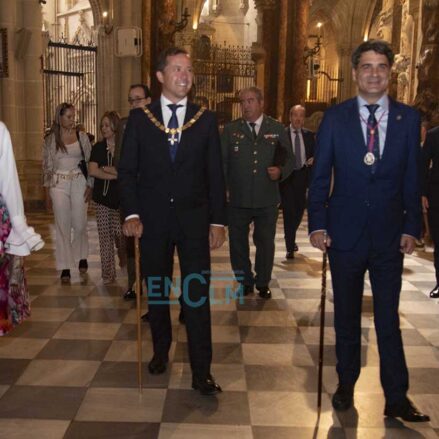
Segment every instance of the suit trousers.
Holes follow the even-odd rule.
[[[56,267],[58,270],[69,269],[73,269],[79,260],[88,258],[87,213],[88,204],[84,200],[84,194],[86,187],[86,181],[82,174],[75,174],[72,179],[60,178],[55,186],[50,188],[50,194],[52,202],[55,220],[56,232]]]
[[[380,377],[387,402],[391,404],[396,403],[404,398],[408,389],[408,373],[404,354],[398,315],[399,300],[402,281],[403,256],[399,249],[400,240],[398,236],[391,245],[383,249],[375,250],[372,245],[367,227],[355,247],[348,251],[342,251],[330,248],[328,253],[330,264],[334,296],[334,320],[336,339],[337,371],[340,383],[354,385],[360,375],[361,361],[361,315],[365,273],[368,269],[372,290],[373,298],[374,320],[377,337],[380,360]]]
[[[268,286],[271,279],[275,249],[275,236],[278,211],[277,205],[260,208],[244,208],[229,206],[229,219],[228,223],[231,264],[236,278],[239,282],[245,285],[252,285],[256,284],[256,287],[264,287]],[[252,222],[254,227],[253,234],[253,241],[256,247],[255,266],[255,271],[256,275],[253,274],[249,248],[249,229]]]
[[[211,323],[209,296],[210,276],[210,252],[208,236],[197,238],[190,238],[185,235],[179,224],[174,208],[170,208],[169,226],[166,234],[158,236],[145,236],[141,241],[142,272],[145,277],[148,299],[149,319],[153,341],[154,354],[163,359],[167,359],[172,340],[172,328],[170,316],[170,303],[179,304],[178,296],[181,290],[180,301],[185,318],[190,362],[193,375],[203,379],[210,373],[210,366],[212,358]],[[181,277],[178,281],[173,282],[173,264],[175,248],[178,255],[180,267]]]
[[[301,223],[306,205],[306,194],[308,183],[308,168],[304,167],[302,169],[293,171],[290,177],[284,182],[280,183],[280,191],[282,203],[284,234],[285,243],[287,252],[293,252],[296,241],[296,233]]]

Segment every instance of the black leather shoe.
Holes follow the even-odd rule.
[[[79,271],[79,272],[83,274],[87,272],[88,268],[88,264],[87,259],[81,259],[79,262],[79,267],[78,265]]]
[[[163,374],[166,370],[167,366],[167,360],[165,360],[159,357],[154,355],[150,362],[148,364],[148,369],[150,373],[150,374],[155,375]]]
[[[182,308],[180,308],[180,310],[178,318],[180,324],[185,324],[185,318],[184,313]]]
[[[439,285],[436,285],[434,289],[429,293],[430,298],[435,298],[433,299],[439,298]]]
[[[254,286],[252,285],[246,285],[244,284],[242,285],[243,289],[243,295],[246,296],[250,294],[254,293]]]
[[[298,244],[294,244],[294,250],[296,253],[299,249],[297,245]]]
[[[66,283],[70,282],[71,277],[69,269],[66,269],[62,270],[60,278],[62,283]]]
[[[221,388],[215,381],[213,377],[209,374],[206,379],[201,379],[194,376],[192,382],[192,388],[199,391],[203,395],[214,395],[223,391]]]
[[[345,411],[352,407],[353,403],[353,394],[354,386],[347,384],[339,384],[337,389],[332,398],[332,405],[335,410],[340,411]]]
[[[390,405],[386,404],[384,412],[384,416],[395,418],[400,418],[408,422],[430,422],[430,417],[418,411],[418,410],[407,397],[402,403]]]
[[[147,312],[141,316],[142,321],[145,322],[149,322],[149,312]]]
[[[264,299],[270,299],[272,296],[271,289],[270,291],[269,287],[257,287],[257,288],[259,292],[259,296]]]
[[[136,299],[136,294],[134,290],[132,289],[128,289],[123,295],[123,299],[126,300],[131,300]]]
[[[293,259],[295,258],[294,251],[288,251],[286,254],[286,259]]]

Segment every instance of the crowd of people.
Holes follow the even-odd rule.
[[[305,108],[298,104],[291,106],[287,127],[264,113],[264,98],[261,90],[253,86],[239,91],[242,117],[226,125],[220,135],[214,113],[187,100],[194,78],[190,55],[181,48],[168,48],[158,58],[156,75],[161,87],[161,97],[153,102],[147,85],[135,84],[129,90],[130,115],[123,119],[114,111],[106,112],[100,120],[100,140],[92,147],[88,136],[75,126],[75,107],[68,103],[59,104],[52,127],[43,142],[43,169],[47,208],[53,209],[56,228],[56,265],[63,282],[70,281],[70,270],[77,268],[82,274],[88,269],[87,210],[90,197],[95,205],[103,281],[107,285],[116,279],[116,252],[120,267],[128,267],[128,285],[123,297],[127,300],[136,298],[133,238],[141,238],[141,270],[148,294],[148,320],[151,328],[154,354],[147,367],[152,375],[166,372],[172,337],[169,301],[171,295],[174,254],[177,250],[181,273],[180,320],[186,324],[193,388],[208,396],[222,391],[211,373],[212,349],[209,298],[211,252],[224,243],[228,226],[232,271],[244,297],[255,292],[265,301],[271,298],[270,284],[274,258],[274,243],[279,206],[283,213],[286,259],[294,259],[298,248],[295,236],[303,217],[309,187],[308,214],[311,245],[329,254],[334,296],[338,388],[332,399],[333,408],[342,411],[352,407],[355,384],[360,374],[361,330],[361,308],[365,272],[369,271],[374,301],[374,314],[380,357],[381,380],[386,400],[385,415],[413,422],[429,421],[428,415],[421,414],[407,397],[408,379],[398,315],[404,254],[411,254],[421,233],[422,209],[428,216],[433,243],[437,283],[429,297],[439,298],[439,128],[428,131],[421,155],[419,114],[413,109],[390,98],[387,91],[394,54],[386,42],[373,40],[362,43],[352,54],[352,73],[359,95],[327,110],[317,135],[305,129]],[[2,172],[0,180],[0,214],[6,202],[13,229],[11,233],[7,215],[3,218],[2,239],[7,253],[24,254],[41,246],[40,238],[24,224],[21,194],[17,193],[11,203]],[[10,141],[5,127],[0,125],[2,168]],[[15,231],[26,240],[18,241],[26,249],[21,253],[13,253]],[[0,278],[12,262],[0,251]],[[250,228],[256,251],[254,264],[250,258],[249,243]]]

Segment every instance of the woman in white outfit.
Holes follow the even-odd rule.
[[[19,324],[30,315],[30,305],[29,296],[24,274],[23,263],[23,256],[29,255],[31,251],[39,250],[43,247],[44,243],[40,236],[33,229],[27,225],[24,210],[22,195],[17,172],[10,135],[4,123],[0,122],[0,335],[4,335],[15,326]]]
[[[85,273],[88,268],[87,259],[88,255],[87,214],[88,202],[91,194],[92,178],[86,178],[80,167],[82,161],[89,162],[91,147],[87,134],[75,130],[75,109],[73,105],[68,103],[62,103],[56,108],[55,119],[49,134],[44,140],[43,147],[43,170],[46,199],[46,207],[49,211],[52,205],[55,218],[56,232],[56,268],[61,271],[61,281],[70,282],[70,269],[74,268],[79,261],[79,273]]]

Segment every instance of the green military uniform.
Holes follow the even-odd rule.
[[[267,287],[270,282],[274,258],[274,242],[278,210],[278,205],[280,201],[278,182],[270,179],[267,171],[268,167],[273,166],[276,148],[285,148],[286,162],[281,168],[281,180],[285,179],[292,172],[294,160],[283,125],[274,119],[264,115],[257,137],[254,139],[248,122],[241,118],[226,125],[222,137],[222,145],[225,174],[229,198],[229,221],[230,255],[233,270],[238,281],[248,286]],[[253,221],[254,225],[253,241],[256,247],[255,270],[257,276],[253,275],[251,262],[249,256],[249,244],[248,240],[249,226]]]

